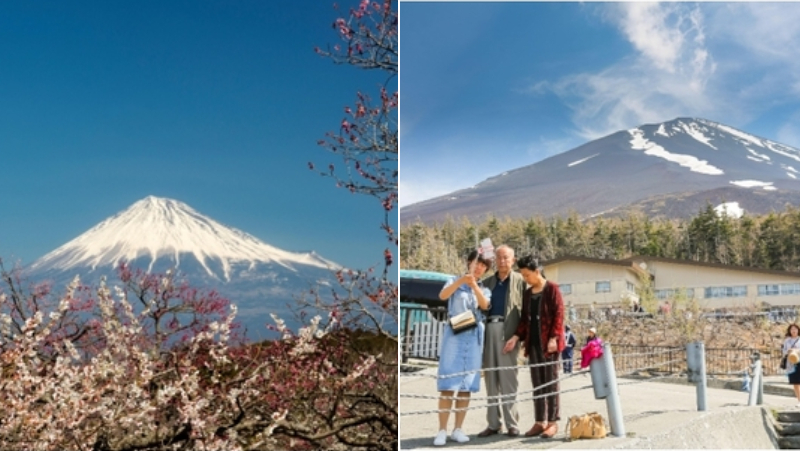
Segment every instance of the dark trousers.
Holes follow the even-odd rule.
[[[562,355],[563,369],[565,374],[572,373],[573,365],[573,351],[574,351],[572,347],[567,347],[562,351]]]
[[[558,382],[552,382],[558,380],[558,369],[559,353],[557,352],[544,357],[542,350],[535,347],[533,354],[529,356],[529,364],[551,363],[548,365],[539,366],[530,368],[532,382],[534,389],[534,396],[535,422],[555,422],[560,420],[559,407],[559,386]]]

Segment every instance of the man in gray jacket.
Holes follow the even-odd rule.
[[[484,438],[501,432],[501,411],[508,436],[514,437],[519,435],[518,422],[519,416],[516,404],[518,384],[517,369],[493,370],[502,367],[516,367],[519,350],[519,344],[510,352],[505,354],[502,352],[507,340],[514,334],[519,322],[521,312],[522,298],[526,285],[520,273],[512,271],[515,261],[514,250],[505,244],[496,248],[496,270],[494,274],[483,281],[485,287],[492,291],[491,306],[487,316],[483,355],[483,365],[486,388],[488,396],[503,396],[499,398],[490,398],[487,414],[488,427],[477,435]],[[502,402],[502,405],[490,405]]]

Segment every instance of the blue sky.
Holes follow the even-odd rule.
[[[380,228],[382,209],[377,200],[335,188],[334,181],[309,171],[309,160],[321,167],[341,161],[316,143],[329,131],[337,131],[345,106],[354,104],[358,90],[377,96],[379,86],[387,80],[383,73],[336,65],[313,51],[339,42],[331,23],[359,2],[339,2],[343,11],[335,11],[332,2],[307,1],[275,2],[250,0],[233,2],[211,1],[63,2],[0,2],[0,150],[3,193],[0,197],[0,255],[7,265],[31,262],[148,195],[178,199],[221,223],[243,230],[268,243],[290,251],[314,250],[324,257],[350,267],[364,268],[382,263],[387,241]]]
[[[504,171],[525,166],[620,130],[681,117],[701,117],[800,149],[800,3],[681,3],[440,2],[413,2],[401,3],[401,60],[400,87],[403,104],[400,113],[401,164],[400,207],[471,186]]]

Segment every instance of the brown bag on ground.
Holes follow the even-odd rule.
[[[586,414],[573,416],[569,418],[567,426],[567,435],[570,440],[586,438],[606,438],[607,431],[603,417],[596,412]]]

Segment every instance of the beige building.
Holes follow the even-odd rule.
[[[565,302],[576,306],[593,305],[618,305],[638,301],[641,286],[649,280],[656,298],[661,302],[674,299],[676,295],[697,300],[701,308],[706,309],[772,306],[800,306],[800,273],[752,268],[674,259],[640,256],[622,260],[600,259],[568,256],[545,262],[545,276],[560,284]]]

